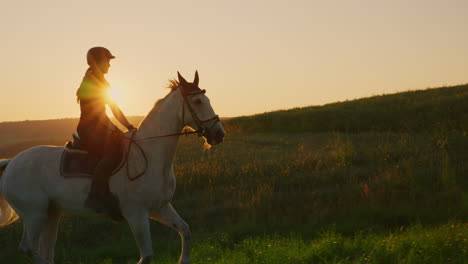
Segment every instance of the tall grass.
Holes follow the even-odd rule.
[[[465,157],[468,138],[462,131],[436,135],[425,133],[414,134],[402,133],[377,133],[373,132],[353,135],[339,133],[325,134],[263,134],[231,137],[224,144],[205,152],[193,146],[194,142],[185,142],[180,145],[176,162],[176,173],[179,181],[174,204],[182,211],[186,208],[188,218],[201,229],[216,230],[220,225],[254,225],[282,227],[288,230],[297,226],[321,226],[328,223],[340,223],[339,227],[365,227],[369,225],[390,226],[404,225],[419,219],[428,223],[444,222],[449,218],[467,219],[468,161]],[[201,208],[194,211],[188,208]]]

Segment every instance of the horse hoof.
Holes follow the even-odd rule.
[[[27,258],[32,258],[33,256],[31,249],[30,249],[27,247],[21,244],[20,243],[19,249],[20,253],[24,254]]]
[[[50,262],[46,260],[39,256],[34,256],[33,259],[33,263],[36,264],[51,264]]]
[[[138,263],[136,264],[150,264],[153,257],[151,254],[150,256],[142,257]]]
[[[190,259],[180,259],[178,263],[181,264],[191,264],[191,263]]]

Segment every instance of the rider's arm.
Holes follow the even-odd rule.
[[[115,102],[109,100],[108,102],[107,102],[115,118],[124,126],[129,130],[135,129],[135,127],[131,124],[130,123]]]

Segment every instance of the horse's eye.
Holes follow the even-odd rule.
[[[202,104],[202,103],[201,99],[196,99],[195,101],[194,99],[194,104],[198,105]]]

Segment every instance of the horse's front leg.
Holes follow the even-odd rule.
[[[140,252],[140,259],[138,264],[149,264],[153,258],[153,254],[151,236],[150,231],[149,216],[147,210],[140,208],[127,208],[122,210],[124,216],[129,224],[130,227],[135,239]]]
[[[190,229],[188,225],[177,213],[170,203],[169,203],[163,207],[158,211],[151,214],[151,218],[160,222],[161,223],[174,229],[178,232],[181,238],[182,242],[182,251],[179,260],[179,264],[186,264],[191,263],[190,258],[191,238],[191,234]]]

